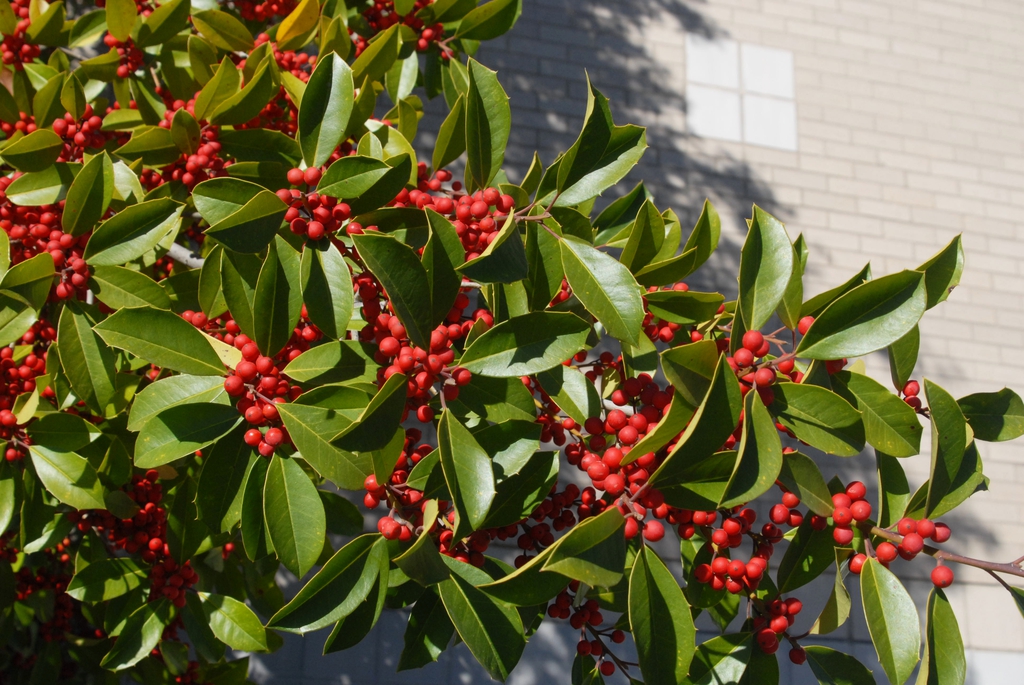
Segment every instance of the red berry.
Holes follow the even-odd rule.
[[[897,525],[897,532],[902,535],[906,535],[910,533],[915,533],[917,529],[917,523],[915,520],[908,518],[902,518]]]
[[[264,439],[267,443],[273,446],[279,445],[284,440],[284,433],[278,428],[274,427],[269,429],[268,430]]]
[[[660,522],[656,520],[652,520],[645,523],[643,533],[644,538],[651,542],[656,542],[660,540],[664,537],[664,528]]]
[[[758,370],[754,376],[754,381],[757,386],[762,387],[768,386],[774,383],[776,379],[776,374],[773,369],[765,367]]]
[[[809,316],[801,318],[799,321],[797,329],[801,335],[805,335],[811,326],[814,322],[814,317]]]
[[[841,528],[837,527],[833,529],[833,536],[836,543],[840,545],[847,545],[851,543],[855,536],[854,532],[852,528]]]
[[[770,520],[777,525],[781,525],[787,522],[789,518],[789,508],[784,504],[777,504],[770,509],[769,516]]]
[[[859,522],[864,521],[869,519],[872,513],[872,509],[871,504],[864,500],[859,500],[852,503],[849,510],[851,513],[854,520]]]
[[[304,172],[303,177],[305,182],[310,186],[314,186],[318,183],[322,176],[322,173],[320,169],[316,167],[309,167]]]
[[[906,383],[903,388],[903,395],[910,397],[917,396],[920,391],[920,387],[917,381],[910,380]]]
[[[942,543],[948,540],[951,535],[951,530],[947,525],[941,522],[934,523],[935,529],[931,537],[937,543]]]
[[[781,501],[784,506],[791,509],[797,507],[800,503],[800,499],[794,494],[790,492],[787,492],[783,494]]]
[[[833,512],[833,521],[835,525],[845,527],[850,525],[854,519],[850,508],[844,507],[837,507]]]
[[[905,552],[911,555],[915,555],[921,552],[924,546],[924,540],[917,532],[906,534],[900,546]]]
[[[287,174],[287,178],[288,182],[292,185],[298,185],[302,183],[304,179],[304,174],[302,169],[294,168],[289,170]]]
[[[917,522],[917,533],[924,538],[932,538],[936,531],[936,527],[935,523],[928,519],[922,519]]]
[[[844,493],[839,493],[832,495],[832,502],[836,508],[843,507],[849,508],[852,504],[852,500],[849,496]]]
[[[743,347],[753,353],[757,352],[764,342],[764,336],[759,331],[751,330],[743,334],[742,341]]]
[[[850,560],[849,567],[851,573],[859,575],[867,558],[865,554],[857,554]]]
[[[256,429],[248,429],[244,435],[244,442],[251,447],[256,447],[262,441],[263,437],[260,431]]]
[[[848,497],[853,501],[864,499],[867,493],[866,485],[859,481],[854,481],[848,485],[845,491]]]
[[[946,566],[936,566],[931,573],[931,579],[935,586],[942,588],[948,587],[953,583],[954,577],[954,573],[950,567]]]
[[[793,647],[789,653],[789,657],[792,663],[798,665],[805,664],[807,657],[805,650],[800,647]]]
[[[876,548],[876,556],[879,561],[884,563],[888,563],[896,559],[898,553],[896,547],[889,542],[881,542]]]

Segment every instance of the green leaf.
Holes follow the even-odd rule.
[[[352,70],[340,56],[333,52],[319,57],[315,68],[309,78],[298,114],[298,128],[297,137],[307,165],[319,167],[325,164],[339,144],[344,140],[344,135],[353,109],[354,87]]]
[[[907,506],[906,516],[914,518],[936,518],[953,510],[978,491],[987,490],[989,481],[982,471],[983,466],[979,455],[976,442],[971,441],[966,450],[959,469],[949,484],[938,487],[932,487],[932,480],[928,481],[917,490]],[[932,502],[928,502],[929,491],[933,494]],[[942,476],[941,481],[947,480]]]
[[[253,298],[255,341],[262,353],[274,356],[288,343],[301,316],[302,308],[301,265],[299,254],[279,235],[274,238],[260,272]]]
[[[168,407],[196,402],[230,404],[231,400],[224,389],[222,377],[215,376],[175,375],[164,378],[144,388],[134,399],[128,419],[127,429],[131,431],[139,431],[152,418]]]
[[[783,455],[783,465],[779,477],[780,482],[791,492],[798,496],[802,502],[813,512],[824,517],[830,516],[834,508],[828,487],[816,463],[809,457],[798,452],[791,452]]]
[[[253,38],[242,22],[229,13],[218,10],[205,10],[192,13],[192,22],[201,35],[217,47],[230,52],[236,51],[247,52],[251,51],[254,46]]]
[[[352,613],[338,622],[333,629],[325,642],[323,649],[323,655],[353,648],[363,640],[373,628],[380,616],[387,596],[389,577],[388,568],[382,567],[378,578],[378,582],[373,585],[369,594]]]
[[[328,168],[318,185],[317,192],[348,203],[354,215],[358,215],[381,208],[390,203],[408,182],[413,160],[407,155],[400,155],[395,158],[384,161],[365,156],[355,155],[337,160]]]
[[[194,110],[195,118],[200,121],[206,120],[220,105],[238,92],[241,78],[240,72],[231,60],[225,57],[221,62],[216,72],[203,88],[196,98]]]
[[[774,386],[774,400],[769,406],[769,410],[778,422],[791,431],[801,440],[827,453],[842,456],[855,456],[863,449],[865,440],[865,429],[860,413],[838,394],[817,386],[791,383],[781,383]]]
[[[368,344],[353,341],[332,341],[307,350],[287,364],[287,375],[296,382],[320,385],[327,383],[369,381],[376,380],[376,367],[372,357],[376,350]]]
[[[662,368],[666,376],[675,389],[674,397],[678,397],[691,407],[699,406],[708,390],[720,356],[715,341],[705,340],[665,350],[661,355]]]
[[[141,160],[143,164],[152,165],[164,165],[174,163],[180,156],[180,152],[169,129],[156,126],[146,126],[133,129],[131,140],[115,150],[115,154],[125,159],[134,161]]]
[[[809,299],[801,306],[800,317],[810,316],[817,317],[831,304],[842,295],[871,279],[871,273],[870,264],[866,264],[860,271],[844,283]]]
[[[317,27],[320,17],[320,4],[315,0],[303,0],[285,18],[278,27],[276,35],[279,50],[297,50],[303,48],[308,43],[312,33]]]
[[[895,387],[902,389],[912,376],[917,361],[920,344],[920,329],[915,325],[910,331],[899,340],[890,345],[887,349],[891,378]]]
[[[577,579],[592,587],[612,587],[622,578],[626,553],[625,540],[622,530],[625,525],[625,519],[617,508],[610,508],[601,514],[584,520],[558,542],[542,567],[542,571],[552,571],[572,579]]]
[[[993,393],[977,393],[960,398],[957,402],[976,439],[998,442],[1015,439],[1024,434],[1024,403],[1015,392],[1007,388]]]
[[[807,662],[818,681],[822,685],[873,685],[876,681],[871,671],[864,666],[854,657],[834,650],[827,647],[813,645],[804,648],[807,655]]]
[[[326,564],[304,585],[290,602],[273,616],[267,625],[271,628],[290,632],[305,633],[327,626],[349,615],[369,594],[381,571],[388,563],[386,545],[378,534],[367,534],[356,538],[336,552]]]
[[[468,430],[446,410],[442,415],[438,427],[438,441],[441,463],[449,491],[452,495],[457,516],[455,538],[460,539],[470,532],[481,528],[496,494],[495,480],[490,458]]]
[[[511,464],[501,464],[500,455],[495,455],[495,461],[497,484],[495,499],[485,520],[484,528],[512,525],[533,513],[549,494],[557,479],[559,468],[557,452],[538,452],[531,453],[524,464],[513,469]],[[524,440],[519,443],[526,446],[530,440]],[[486,451],[491,452],[490,446],[484,445]],[[482,441],[484,436],[478,435]]]
[[[926,294],[924,274],[914,271],[905,271],[867,282],[854,288],[841,296],[819,315],[796,349],[796,354],[800,357],[825,360],[861,356],[883,348],[900,340],[918,323],[926,308]]]
[[[471,57],[468,64],[469,76],[469,89],[466,95],[466,139],[467,158],[466,181],[470,189],[480,189],[488,186],[501,169],[511,129],[511,112],[508,97],[498,81],[496,72],[489,70]]]
[[[387,380],[352,425],[332,439],[332,443],[346,450],[357,452],[373,452],[382,450],[391,443],[404,415],[408,379],[404,374],[396,373]],[[386,482],[394,467],[394,459],[391,463],[383,464],[374,462],[374,472],[378,478],[378,482]]]
[[[297,141],[280,132],[266,129],[245,129],[243,130],[221,130],[218,140],[224,151],[239,162],[276,162],[286,165],[296,165],[301,159],[301,151]]]
[[[252,461],[259,458],[251,447],[244,442],[243,436],[248,427],[240,426],[217,442],[205,457],[199,478],[195,502],[200,519],[207,523],[215,533],[228,531],[241,519],[242,497],[245,476]]]
[[[964,266],[964,255],[962,243],[962,238],[959,234],[942,250],[915,270],[925,273],[925,284],[927,295],[927,304],[925,308],[929,309],[946,300],[954,288],[959,284]]]
[[[629,626],[636,642],[640,669],[646,682],[655,683],[681,682],[686,678],[694,651],[695,630],[690,609],[676,580],[657,554],[643,546],[634,563],[629,582]]]
[[[691,665],[688,679],[683,682],[687,685],[717,685],[727,683],[738,683],[744,674],[751,659],[753,648],[753,633],[738,633],[725,635],[711,639],[698,646]]]
[[[934,588],[928,596],[924,654],[921,667],[916,681],[918,685],[963,685],[966,678],[967,666],[963,643],[957,619],[942,589]]]
[[[741,254],[739,273],[739,293],[737,305],[747,330],[758,330],[765,325],[781,302],[792,274],[794,254],[792,244],[782,223],[756,206],[753,211],[753,218]]]
[[[785,291],[776,312],[783,324],[791,330],[797,329],[800,317],[800,311],[803,299],[803,284],[802,280],[807,254],[807,248],[802,233],[793,244],[794,257],[791,274]]]
[[[438,586],[443,603],[460,637],[477,660],[494,679],[504,681],[518,662],[525,647],[522,621],[517,611],[506,605],[495,600],[457,575],[453,575]]]
[[[537,374],[538,380],[544,390],[563,412],[581,425],[591,416],[597,416],[601,410],[601,400],[593,383],[577,368],[558,365],[551,369]]]
[[[135,23],[137,16],[136,4],[132,0],[109,0],[106,4],[106,21],[110,34],[120,42],[124,42],[130,35]]]
[[[825,605],[809,632],[816,635],[823,635],[833,632],[843,625],[850,616],[851,600],[850,595],[843,581],[843,562],[850,553],[849,551],[836,548],[836,570],[833,588]]]
[[[848,401],[851,405],[862,413],[866,440],[878,450],[894,457],[910,457],[919,453],[922,428],[914,410],[897,396],[866,375],[844,371],[831,375],[832,386],[836,393]]]
[[[647,146],[645,129],[637,126],[613,126],[608,142],[599,158],[590,166],[591,170],[570,186],[563,188],[556,198],[553,193],[554,188],[547,188],[543,182],[537,195],[545,195],[538,200],[548,203],[554,200],[554,207],[572,207],[591,200],[619,182],[636,164],[642,156]]]
[[[876,459],[879,487],[879,504],[876,519],[880,527],[887,528],[895,525],[903,515],[911,498],[908,481],[904,471],[898,459],[880,452],[876,451]]]
[[[206,336],[185,320],[169,311],[147,307],[121,309],[94,327],[94,331],[110,346],[127,351],[158,366],[194,375],[212,375],[223,376],[225,372],[224,365]]]
[[[179,109],[173,116],[171,129],[172,137],[180,150],[185,154],[191,155],[196,153],[202,142],[200,128],[194,116],[184,109]]]
[[[135,42],[138,47],[146,47],[167,42],[188,25],[188,19],[191,8],[189,0],[172,0],[159,5],[149,16],[144,18],[136,30]]]
[[[901,685],[907,681],[918,663],[921,644],[921,631],[916,608],[912,599],[895,575],[873,558],[868,558],[861,571],[861,595],[869,632],[881,665],[890,681],[895,685]]]
[[[115,354],[92,329],[92,322],[83,310],[76,306],[67,306],[61,313],[58,326],[59,351],[61,364],[75,395],[96,412],[102,414],[107,406],[113,402],[115,394]]]
[[[518,377],[491,378],[484,376],[475,376],[469,385],[460,388],[460,393],[457,400],[449,404],[455,414],[461,417],[474,417],[498,423],[513,420],[536,420],[536,407],[533,396],[523,385]]]
[[[119,671],[129,668],[148,656],[160,641],[164,630],[173,617],[170,602],[165,598],[160,598],[156,602],[143,604],[128,617],[113,647],[101,662],[101,666],[113,671]]]
[[[9,185],[5,193],[7,200],[17,205],[28,206],[35,206],[56,203],[65,197],[75,177],[82,167],[78,164],[70,163],[55,163],[42,171],[23,174]]]
[[[283,565],[301,579],[315,564],[323,549],[326,532],[326,522],[324,510],[315,487],[297,462],[292,459],[274,455],[268,469],[264,495],[264,511],[267,529],[277,555]]]
[[[170,407],[164,410],[144,424],[136,442],[135,466],[139,468],[152,468],[168,463],[204,448],[232,430],[243,418],[233,406],[193,402]]]
[[[93,562],[77,572],[68,585],[67,594],[77,600],[90,603],[109,600],[123,595],[139,586],[147,577],[147,571],[130,558],[110,558]]]
[[[10,143],[2,149],[2,157],[5,162],[20,171],[27,172],[40,172],[46,169],[57,160],[64,145],[63,140],[59,137],[49,128],[40,128],[35,131]]]
[[[99,429],[89,422],[74,414],[58,413],[48,413],[31,423],[27,428],[27,432],[33,443],[54,452],[75,452],[84,448],[96,440],[101,433]],[[28,419],[32,418],[31,411]],[[25,397],[30,395],[20,395]]]
[[[653,428],[649,428],[645,436],[633,446],[632,451],[622,459],[622,464],[628,464],[645,454],[658,451],[677,437],[686,427],[694,413],[694,409],[683,400],[675,401],[677,394],[666,408],[662,418]],[[596,416],[595,412],[588,416]]]
[[[455,102],[440,128],[435,143],[432,160],[432,168],[437,169],[442,169],[456,160],[466,151],[467,140],[466,135],[466,100],[465,96],[460,96]]]
[[[441,559],[436,545],[430,534],[436,524],[438,508],[436,500],[430,500],[423,509],[423,530],[411,547],[394,560],[396,564],[405,574],[418,583],[426,587],[441,582],[450,576],[449,569]]]
[[[510,215],[496,236],[478,257],[474,258],[459,267],[459,271],[465,276],[480,282],[491,283],[514,283],[528,277],[529,265],[523,241],[514,215]]]
[[[251,609],[243,603],[229,596],[200,592],[203,610],[210,627],[215,636],[231,648],[242,651],[264,651],[268,649],[266,632],[261,622]]]
[[[168,198],[163,198],[129,206],[102,223],[89,238],[83,257],[90,265],[103,266],[118,266],[141,257],[157,247],[169,233],[176,232],[179,226],[184,205]]]
[[[608,333],[622,341],[635,345],[639,343],[644,315],[641,289],[628,269],[612,257],[575,238],[565,236],[560,243],[563,265],[566,277],[575,295],[583,304],[604,326]]]
[[[495,326],[472,342],[460,360],[460,364],[475,374],[503,378],[512,378],[536,373],[553,368],[581,350],[585,344],[590,326],[574,314],[546,311],[531,313],[513,318]]]
[[[813,581],[832,565],[835,560],[835,547],[831,528],[816,530],[810,525],[810,517],[807,517],[797,530],[780,562],[776,577],[779,593],[788,593]]]
[[[169,309],[171,304],[166,291],[149,277],[139,272],[119,266],[96,266],[91,269],[90,288],[98,299],[108,306],[115,309],[150,306],[160,309]]]
[[[614,124],[607,99],[594,87],[587,73],[588,100],[583,127],[578,138],[571,148],[563,154],[557,170],[557,188],[561,191],[576,184],[597,166],[606,150],[614,129]],[[602,227],[617,210],[610,208],[609,214],[602,213],[598,220]],[[629,217],[638,216],[637,211],[644,213],[644,206],[630,212]],[[623,200],[624,206],[628,206],[628,200]]]
[[[651,477],[651,485],[664,491],[667,501],[671,502],[674,498],[673,489],[688,482],[688,469],[712,456],[715,452],[735,430],[739,422],[742,405],[739,385],[734,374],[726,362],[726,357],[721,355],[707,392],[686,429],[666,459]]]
[[[230,177],[222,177],[205,181],[197,185],[192,196],[198,211],[210,225],[204,232],[237,253],[253,254],[262,251],[272,242],[288,207],[276,194],[254,183]]]
[[[364,523],[362,511],[354,504],[340,495],[333,492],[318,490],[319,495],[324,505],[328,532],[337,535],[356,536],[362,533]]]
[[[371,83],[375,81],[382,81],[384,76],[398,58],[402,40],[399,29],[400,25],[396,24],[376,35],[374,39],[352,64],[353,83],[362,84],[368,78]]]
[[[707,293],[688,291],[665,290],[646,294],[644,297],[648,304],[648,309],[659,318],[681,324],[687,325],[705,322],[714,319],[717,312],[724,300],[724,296],[718,293]]]
[[[403,638],[404,646],[397,665],[398,671],[422,667],[437,660],[441,653],[448,647],[455,630],[439,595],[430,589],[422,594],[413,607]]]
[[[17,486],[12,466],[8,463],[0,464],[0,530],[6,531],[14,516],[15,510],[19,508],[19,504],[17,496]],[[18,474],[19,480],[22,474]]]
[[[94,157],[86,164],[75,178],[68,191],[62,221],[64,231],[73,235],[81,235],[92,229],[109,207],[114,192],[114,175],[113,164],[109,156],[105,153]]]
[[[486,41],[496,38],[508,32],[514,26],[522,12],[522,0],[492,0],[474,9],[465,16],[459,24],[455,37],[464,40]]]
[[[279,407],[279,411],[292,439],[303,457],[318,473],[343,489],[356,490],[361,488],[367,475],[372,472],[372,466],[368,457],[357,456],[332,444],[330,440],[331,436],[344,432],[352,423],[354,416],[347,416],[348,412],[335,405],[329,408],[291,403],[287,403]],[[351,389],[352,404],[357,416],[370,398],[366,393]]]
[[[782,447],[778,432],[771,417],[756,393],[748,393],[744,400],[743,433],[739,444],[736,465],[728,484],[723,500],[719,504],[719,508],[729,508],[755,500],[771,488],[779,476],[783,462]]]
[[[431,311],[430,289],[426,272],[413,249],[389,235],[378,233],[370,233],[355,236],[354,241],[360,257],[384,287],[396,314],[405,327],[411,341],[419,347],[428,348],[430,334],[434,327],[430,325]]]
[[[351,284],[351,274],[340,251],[328,240],[322,240],[315,243],[307,242],[302,251],[300,270],[303,300],[307,310],[309,319],[321,330],[327,338],[338,339],[346,334],[353,308],[354,296]]]
[[[930,515],[944,496],[951,490],[964,460],[965,450],[971,437],[968,431],[966,419],[958,404],[948,392],[929,380],[924,379],[924,389],[930,411],[932,444],[931,475],[929,482],[926,515]]]
[[[104,488],[98,477],[96,470],[88,460],[72,452],[56,452],[40,445],[31,445],[29,449],[36,474],[46,489],[60,501],[76,509],[105,509],[104,498]]]
[[[461,288],[462,278],[455,270],[464,261],[465,253],[461,241],[455,228],[449,220],[428,207],[425,211],[427,217],[429,236],[423,250],[421,260],[426,274],[431,296],[431,325],[437,326],[445,321],[452,308]]]
[[[20,339],[25,332],[38,318],[35,310],[30,303],[20,297],[9,292],[5,293],[0,292],[0,343],[5,345]]]

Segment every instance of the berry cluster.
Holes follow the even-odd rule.
[[[0,52],[4,64],[13,66],[17,70],[23,70],[25,62],[31,62],[41,54],[40,46],[27,42],[26,32],[30,25],[30,0],[11,0],[10,5],[14,15],[18,19],[14,33],[10,35],[3,35],[3,40],[0,44]]]
[[[920,390],[919,382],[911,380],[906,383],[902,389],[902,394],[905,402],[915,410],[920,410],[923,405],[919,396]]]
[[[65,142],[58,161],[77,161],[83,159],[86,149],[102,149],[106,143],[118,135],[114,132],[102,131],[103,118],[95,113],[91,105],[86,105],[81,119],[76,120],[72,114],[68,113],[52,122],[53,131]]]
[[[365,50],[373,36],[397,24],[404,24],[414,31],[418,36],[416,44],[416,50],[423,52],[443,38],[444,26],[440,23],[428,26],[416,15],[424,7],[433,4],[434,0],[416,0],[413,9],[403,16],[396,11],[394,0],[374,0],[373,5],[363,12],[363,16],[372,32],[369,37],[355,34],[350,30],[354,38],[357,57]],[[449,51],[445,49],[441,54],[447,59]]]
[[[34,116],[30,115],[25,112],[19,112],[19,120],[12,124],[6,121],[0,122],[0,130],[5,134],[5,138],[10,138],[14,133],[19,131],[25,134],[32,133],[38,128],[34,120]]]
[[[351,216],[351,210],[348,204],[338,202],[336,198],[311,192],[307,194],[297,189],[282,189],[277,192],[279,198],[290,205],[285,215],[285,219],[289,224],[290,230],[297,235],[303,235],[312,240],[318,240],[325,236],[332,236]],[[318,183],[322,175],[319,168],[311,167],[304,170],[293,169],[288,172],[288,181],[294,185],[305,183],[312,187]]]
[[[806,653],[796,642],[796,638],[788,635],[788,631],[803,607],[802,603],[799,599],[793,598],[783,599],[779,597],[755,607],[756,614],[752,620],[752,626],[755,633],[755,639],[760,649],[767,654],[773,654],[778,651],[782,637],[787,637],[793,646],[789,654],[790,661],[798,665],[803,664],[806,660]]]
[[[646,311],[643,326],[644,334],[653,342],[673,343],[677,332],[681,328],[680,324],[655,317],[650,311]],[[689,288],[687,284],[682,282],[661,288],[652,285],[647,292],[657,292],[661,290],[670,290],[686,292]],[[719,310],[724,312],[724,304]],[[646,298],[644,302],[646,308]]]
[[[130,38],[123,42],[119,41],[108,32],[104,37],[104,44],[108,47],[116,51],[119,57],[119,65],[116,72],[118,78],[125,79],[130,75],[142,68],[144,61],[144,53],[134,43]]]
[[[233,5],[243,19],[250,21],[264,22],[277,16],[284,17],[290,14],[298,4],[295,0],[265,0],[261,3],[254,0],[233,0]]]

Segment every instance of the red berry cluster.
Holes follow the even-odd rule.
[[[837,493],[832,496],[834,508],[832,516],[834,525],[833,536],[838,545],[848,545],[853,541],[854,537],[853,525],[866,521],[871,517],[872,507],[865,499],[867,492],[866,487],[861,481],[854,481],[847,486],[845,492]]]
[[[244,435],[245,442],[265,457],[271,457],[279,444],[290,443],[290,438],[278,412],[277,405],[297,398],[301,393],[301,388],[292,384],[281,376],[281,371],[272,358],[261,355],[257,345],[240,332],[233,338],[233,345],[242,352],[242,361],[237,364],[232,375],[227,376],[224,386],[229,395],[237,398],[236,407],[252,427]]]
[[[677,331],[681,328],[680,324],[658,318],[651,312],[647,310],[643,323],[643,329],[646,336],[653,342],[671,343],[675,338]],[[653,286],[649,288],[647,292],[656,292],[660,290],[670,290],[686,292],[689,288],[686,283],[677,283],[673,285],[660,288]],[[723,305],[720,311],[725,311]],[[644,302],[646,310],[646,298]]]
[[[311,192],[307,194],[297,189],[282,189],[277,192],[279,198],[290,205],[285,215],[285,219],[289,224],[290,230],[297,235],[304,235],[313,240],[319,240],[325,236],[332,236],[351,216],[351,210],[348,204],[338,202],[336,198]],[[304,170],[294,168],[288,172],[288,182],[294,185],[305,183],[314,188],[323,174],[319,168],[311,167]]]
[[[116,137],[118,133],[102,131],[103,118],[94,112],[91,105],[86,105],[82,117],[78,121],[71,113],[65,113],[63,117],[56,119],[52,122],[53,131],[65,142],[58,161],[75,161],[82,160],[87,149],[102,149],[108,141]]]
[[[925,540],[929,539],[940,544],[947,541],[951,536],[951,529],[944,523],[924,519],[916,520],[904,517],[896,525],[896,531],[900,537],[893,542],[883,541],[876,546],[873,551],[875,558],[886,567],[898,557],[908,561],[913,559],[925,549]],[[951,568],[942,564],[941,559],[930,575],[936,587],[945,588],[952,584],[955,576]],[[850,571],[859,575],[867,558],[865,554],[856,554],[850,561]]]
[[[134,43],[130,38],[123,42],[120,41],[109,33],[104,36],[104,44],[108,47],[115,50],[119,57],[119,65],[116,72],[118,78],[125,79],[130,75],[134,73],[142,67],[144,62],[144,53]]]
[[[915,410],[920,410],[923,405],[919,396],[920,390],[920,384],[916,381],[910,380],[902,387],[902,394],[905,402]]]
[[[416,45],[417,50],[423,52],[443,38],[444,26],[440,23],[425,27],[423,20],[415,15],[424,7],[433,4],[434,0],[416,0],[413,9],[405,15],[400,15],[395,8],[394,0],[375,0],[371,7],[363,11],[363,15],[372,32],[369,37],[355,34],[350,27],[350,32],[354,37],[357,56],[361,54],[367,47],[372,37],[396,24],[405,24],[419,35]],[[448,59],[450,50],[442,50],[442,56]]]
[[[6,138],[10,138],[15,132],[19,131],[25,134],[31,133],[38,129],[34,120],[34,116],[30,115],[25,112],[19,112],[19,120],[13,124],[5,121],[0,122],[0,130],[4,133]]]
[[[23,70],[24,63],[32,61],[41,54],[40,46],[27,42],[27,30],[30,25],[30,0],[11,0],[10,4],[14,14],[18,18],[14,35],[4,35],[0,48],[4,65],[11,65],[17,70]]]
[[[783,636],[787,637],[793,646],[789,654],[790,661],[798,665],[803,664],[806,660],[806,653],[796,642],[796,638],[788,635],[788,631],[803,607],[802,603],[799,599],[791,598],[784,599],[780,597],[764,603],[755,604],[755,615],[752,620],[752,624],[757,644],[764,653],[773,654],[778,650]]]
[[[243,19],[250,21],[264,22],[276,16],[284,17],[291,13],[297,5],[296,0],[265,0],[261,3],[254,0],[233,0],[233,5]]]
[[[201,143],[194,154],[184,154],[176,161],[157,170],[152,169],[144,170],[140,175],[140,180],[145,188],[150,189],[171,181],[179,181],[191,190],[196,184],[209,179],[227,175],[227,168],[233,163],[220,157],[221,144],[218,140],[219,127],[207,125],[201,129]],[[194,106],[194,100],[187,103],[181,100],[175,100],[165,112],[163,121],[159,122],[160,127],[170,129],[175,113],[180,109],[185,109],[190,112]]]
[[[625,641],[625,632],[615,628],[600,628],[604,621],[599,602],[594,599],[584,599],[579,594],[580,582],[574,579],[566,589],[559,593],[547,608],[547,615],[554,619],[568,619],[571,627],[580,631],[580,639],[575,650],[580,655],[598,658],[600,672],[607,677],[616,671],[616,662],[605,639],[619,645]],[[588,631],[592,637],[587,637]]]

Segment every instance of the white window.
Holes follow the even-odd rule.
[[[691,133],[699,136],[795,151],[797,147],[793,54],[788,51],[687,33],[687,126]]]

